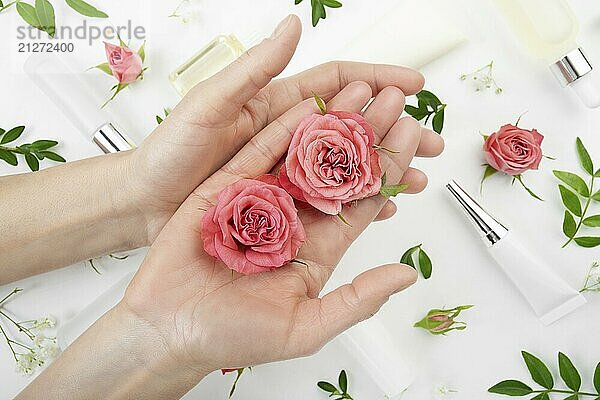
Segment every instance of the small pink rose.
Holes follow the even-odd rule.
[[[285,162],[280,171],[279,178],[281,186],[297,200],[307,203],[326,214],[335,215],[340,213],[344,204],[375,195],[380,191],[382,174],[378,154],[374,148],[374,130],[360,114],[345,112],[331,112],[325,115],[314,114],[304,119],[294,133]]]
[[[264,182],[276,179],[272,177],[261,177],[256,180],[247,179],[239,181],[223,189],[219,195],[217,204],[206,212],[202,220],[202,229],[201,234],[206,252],[224,263],[230,268],[242,274],[249,274],[267,271],[281,267],[295,258],[301,245],[305,240],[305,233],[292,198],[283,188]]]
[[[142,73],[143,63],[140,55],[128,48],[111,44],[105,42],[105,49],[108,62],[111,71],[114,77],[122,84],[128,84],[136,81]]]
[[[494,133],[487,138],[483,147],[487,163],[495,169],[510,175],[519,175],[529,170],[537,170],[543,156],[541,145],[544,138],[537,130],[526,130],[510,124],[502,126],[498,132]]]

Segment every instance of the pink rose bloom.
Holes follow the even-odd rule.
[[[537,170],[543,156],[541,145],[544,138],[537,130],[527,130],[509,124],[502,126],[500,130],[487,138],[483,147],[487,163],[495,169],[510,175],[519,175],[529,170]]]
[[[249,274],[273,270],[286,264],[295,258],[305,238],[304,228],[299,218],[292,197],[283,189],[265,182],[260,178],[257,180],[245,179],[226,187],[219,195],[217,204],[206,212],[202,220],[202,237],[205,251],[210,255],[220,260],[230,268],[242,274]]]
[[[128,48],[115,45],[105,42],[105,49],[108,63],[114,77],[122,84],[128,84],[136,81],[142,73],[143,63],[139,54]]]
[[[378,155],[374,148],[374,130],[360,114],[345,112],[332,112],[325,115],[314,114],[304,119],[298,127],[293,136],[285,162],[280,171],[279,178],[281,184],[295,199],[307,203],[326,214],[335,215],[340,213],[344,204],[375,195],[380,191],[382,174]]]

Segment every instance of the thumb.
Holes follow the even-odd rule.
[[[340,287],[326,295],[321,299],[315,299],[307,301],[304,308],[300,309],[299,320],[308,321],[307,331],[299,335],[304,337],[304,343],[313,348],[305,348],[302,354],[310,354],[318,349],[344,331],[356,324],[371,317],[388,301],[389,297],[413,285],[417,279],[417,272],[412,268],[402,264],[390,264],[369,270],[359,275],[349,284]]]
[[[302,27],[299,18],[292,14],[282,20],[269,38],[265,39],[259,44],[249,49],[223,70],[207,80],[197,85],[189,94],[190,103],[199,106],[208,101],[211,105],[211,109],[227,114],[233,114],[237,112],[275,77],[283,71],[290,61],[297,47],[301,35]]]

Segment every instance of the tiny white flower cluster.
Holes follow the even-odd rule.
[[[585,282],[584,287],[580,292],[600,292],[600,262],[594,262],[591,267],[586,278]]]
[[[493,88],[496,94],[501,94],[503,90],[496,82],[493,76],[493,61],[481,68],[469,74],[465,74],[461,75],[460,79],[464,81],[468,80],[473,83],[476,92],[478,92]]]
[[[200,6],[201,0],[182,0],[173,12],[169,17],[179,19],[183,24],[187,24],[195,22],[199,19],[200,11]]]
[[[452,389],[446,385],[439,385],[434,388],[434,395],[439,398],[440,397],[445,397],[452,394],[457,393],[457,391]]]
[[[54,328],[56,324],[53,318],[47,317],[29,322],[31,328],[25,328],[33,346],[18,345],[22,348],[28,351],[24,353],[16,353],[16,371],[23,374],[30,375],[34,373],[38,368],[51,361],[59,355],[60,349],[54,336],[46,336],[48,329]]]

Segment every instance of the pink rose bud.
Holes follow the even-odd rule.
[[[503,172],[509,175],[519,175],[529,170],[537,170],[543,156],[541,145],[544,138],[537,130],[526,130],[510,124],[501,127],[499,131],[489,136],[484,143],[483,150],[488,164],[496,170]]]
[[[445,322],[450,320],[450,318],[448,315],[444,314],[441,315],[437,314],[439,315],[434,315],[429,317],[430,322],[431,321],[438,322]]]
[[[219,195],[217,204],[206,212],[203,217],[201,235],[206,253],[222,262],[231,269],[243,274],[250,274],[268,271],[278,268],[292,261],[297,255],[299,248],[305,240],[305,232],[292,197],[283,189],[267,182],[277,181],[274,176],[248,179],[239,181],[223,189]]]
[[[281,186],[297,200],[308,204],[326,214],[335,215],[340,213],[343,205],[375,195],[380,192],[382,174],[379,157],[374,148],[374,130],[360,114],[345,112],[331,112],[325,115],[314,114],[304,119],[297,128],[293,136],[285,162],[280,171],[279,178]]]
[[[466,329],[466,323],[454,320],[459,316],[462,311],[472,308],[472,305],[467,305],[463,306],[459,306],[452,309],[443,310],[439,309],[430,310],[426,316],[421,320],[413,325],[414,327],[421,328],[434,335],[444,335],[454,330],[462,330]]]
[[[105,42],[105,49],[108,62],[111,71],[114,77],[122,84],[128,84],[136,81],[142,73],[143,63],[139,54],[128,48],[111,44]]]

